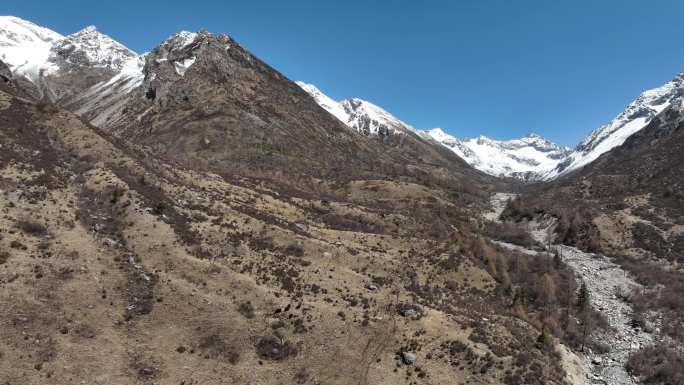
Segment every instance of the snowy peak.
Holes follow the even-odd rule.
[[[385,136],[394,133],[399,133],[416,132],[415,128],[400,120],[388,112],[373,103],[357,98],[343,100],[340,104],[347,114],[349,118],[347,124],[366,135],[378,135]]]
[[[539,172],[555,166],[559,159],[563,159],[569,153],[568,149],[559,146],[535,134],[530,134],[523,138],[505,141],[495,140],[482,135],[477,138],[460,140],[437,128],[423,133],[451,150],[477,169],[494,176],[513,177],[525,180],[536,180]]]
[[[129,61],[137,59],[138,55],[134,52],[106,35],[101,33],[93,26],[89,26],[58,41],[52,46],[50,56],[50,61],[55,63],[82,66],[88,66],[111,69],[119,72]]]
[[[684,74],[680,73],[672,80],[660,87],[643,92],[621,113],[609,123],[594,130],[579,143],[574,150],[556,145],[537,134],[531,133],[522,138],[504,141],[496,140],[483,136],[471,139],[460,140],[446,133],[440,128],[417,132],[421,136],[435,141],[450,149],[474,167],[489,174],[497,176],[515,177],[525,180],[549,180],[583,167],[595,160],[603,154],[624,143],[626,139],[649,124],[651,120],[667,108],[675,104],[682,105],[684,98]],[[381,135],[388,132],[416,132],[414,128],[398,119],[378,106],[360,99],[353,99],[336,102],[312,85],[299,82],[298,84],[316,100],[320,105],[346,124],[358,131],[367,135]]]
[[[434,128],[430,130],[423,131],[423,136],[426,136],[435,140],[438,142],[445,144],[450,143],[460,142],[454,137],[450,135],[445,132],[440,128]]]
[[[0,16],[0,46],[16,46],[51,43],[64,37],[58,33],[25,20],[11,16]]]
[[[497,176],[515,177],[523,179],[536,179],[537,173],[556,167],[559,159],[563,159],[569,153],[569,149],[560,147],[536,134],[529,134],[523,138],[507,141],[499,141],[483,136],[477,138],[461,140],[448,134],[441,127],[425,131],[419,131],[373,103],[357,98],[347,99],[337,102],[323,93],[314,85],[301,82],[296,83],[311,96],[318,104],[351,128],[364,135],[381,137],[396,133],[415,133],[424,139],[434,141],[449,149],[479,170]]]
[[[53,43],[63,38],[63,36],[51,30],[36,25],[28,21],[11,16],[0,16],[0,59],[7,64],[13,74],[23,76],[35,83],[40,78],[40,74],[47,64],[51,48]]]
[[[196,40],[199,35],[196,33],[183,30],[167,38],[160,46],[164,48],[169,51],[178,50],[182,49],[191,44]]]
[[[650,90],[644,92],[635,100],[620,114],[611,122],[594,130],[579,143],[577,150],[587,153],[594,149],[600,143],[606,138],[620,130],[627,124],[641,120],[648,121],[668,106],[673,98],[682,94],[682,87],[684,83],[684,76],[679,73],[675,79],[658,88]]]
[[[297,84],[305,91],[323,108],[351,128],[364,135],[369,136],[380,136],[382,137],[397,133],[401,134],[412,133],[417,133],[417,130],[408,124],[402,121],[380,107],[370,102],[357,98],[347,99],[337,102],[323,93],[314,85],[298,81]]]
[[[75,33],[65,36],[16,17],[0,17],[0,59],[7,64],[14,79],[21,84],[24,92],[36,99],[46,99],[72,110],[92,122],[101,123],[95,119],[107,119],[117,113],[130,93],[142,83],[142,71],[144,62],[139,55],[98,30],[93,26],[88,26]]]
[[[114,76],[125,70],[129,71],[139,59],[137,54],[108,36],[99,32],[95,26],[89,26],[71,35],[65,36],[22,19],[10,16],[1,16],[0,21],[0,60],[4,61],[15,75],[23,76],[35,85],[40,95],[46,95],[54,100],[73,94],[62,89],[52,89],[47,77],[56,78],[62,76],[77,77],[66,81],[70,83],[77,82],[76,88],[91,85],[88,83],[101,77]],[[98,70],[96,75],[83,76],[79,79],[76,72]],[[58,88],[64,88],[65,84],[60,84]],[[90,80],[83,80],[86,76]]]

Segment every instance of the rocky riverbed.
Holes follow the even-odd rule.
[[[631,352],[637,350],[642,346],[651,344],[655,338],[653,334],[632,325],[633,308],[626,299],[631,292],[642,288],[621,267],[604,256],[584,252],[573,247],[562,245],[551,246],[560,253],[565,263],[572,267],[579,279],[584,281],[589,289],[593,306],[603,314],[608,322],[609,328],[605,330],[598,330],[592,337],[606,346],[609,350],[605,352],[594,352],[588,349],[583,353],[585,384],[592,384],[620,385],[637,383],[624,368]],[[507,202],[515,194],[497,193],[491,199],[492,210],[484,215],[485,219],[497,221]],[[544,227],[553,226],[547,221],[544,225],[530,224],[529,229],[533,237],[542,244],[547,244],[545,237],[548,233]],[[537,251],[525,249],[520,246],[496,242],[505,247],[528,253],[537,253]]]
[[[605,316],[610,326],[609,330],[598,330],[592,337],[609,347],[609,351],[604,353],[598,352],[586,351],[584,355],[585,367],[587,375],[587,384],[637,384],[624,368],[630,353],[645,345],[651,344],[654,339],[654,335],[631,325],[633,310],[631,306],[625,299],[626,295],[634,290],[639,290],[640,286],[621,268],[606,257],[583,252],[573,247],[555,245],[565,262],[574,269],[577,274],[587,285],[590,291],[593,306]]]

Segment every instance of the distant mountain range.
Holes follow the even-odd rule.
[[[485,136],[469,139],[460,139],[448,134],[441,128],[419,130],[397,118],[383,109],[367,101],[355,98],[337,102],[321,92],[315,85],[298,82],[320,105],[350,127],[366,135],[381,135],[387,132],[416,132],[425,137],[433,139],[451,150],[477,169],[494,176],[512,177],[526,181],[549,180],[583,167],[603,154],[620,145],[631,135],[645,127],[659,113],[671,104],[673,100],[684,93],[684,75],[680,74],[673,80],[660,87],[644,92],[611,122],[592,131],[573,149],[562,147],[536,134],[532,133],[523,138],[504,141],[491,139]]]

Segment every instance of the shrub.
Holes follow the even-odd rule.
[[[625,368],[633,374],[640,377],[646,383],[680,384],[684,384],[684,352],[676,347],[667,346],[663,344],[643,348],[631,354]]]
[[[535,242],[528,232],[519,225],[511,223],[501,223],[489,222],[485,228],[485,233],[491,238],[505,242],[527,247],[534,246]]]
[[[304,247],[301,245],[296,243],[292,243],[284,248],[283,252],[287,255],[288,255],[296,257],[302,257],[304,254]]]
[[[267,336],[259,339],[256,346],[256,351],[259,357],[263,359],[278,361],[283,360],[290,356],[296,356],[298,351],[296,347],[288,341],[284,341],[274,336]]]
[[[38,236],[47,234],[47,228],[42,224],[36,221],[29,219],[20,219],[16,224],[17,227],[25,233],[28,234]]]
[[[249,319],[250,319],[254,318],[255,314],[254,313],[254,309],[251,303],[252,302],[246,301],[248,302],[241,303],[238,307],[238,312],[239,312],[244,316]]]
[[[239,352],[233,347],[228,344],[223,338],[223,337],[217,334],[212,334],[204,337],[200,340],[198,348],[204,353],[205,358],[208,358],[221,360],[225,360],[232,364],[236,364],[239,360],[240,356]]]

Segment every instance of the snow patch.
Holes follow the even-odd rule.
[[[176,48],[183,48],[190,44],[194,42],[198,35],[197,33],[187,31],[183,30],[184,31],[181,31],[175,35],[178,39],[178,44]]]
[[[195,63],[196,59],[196,57],[192,56],[194,57],[183,59],[185,60],[179,61],[175,61],[174,64],[175,71],[181,76],[184,76],[185,72]]]

